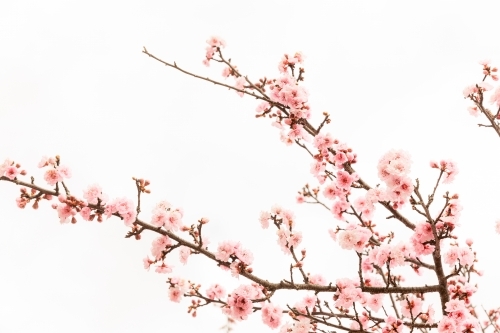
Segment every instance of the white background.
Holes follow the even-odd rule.
[[[155,55],[199,73],[219,79],[222,68],[202,66],[206,38],[219,34],[228,44],[225,54],[253,79],[278,76],[277,65],[284,52],[302,51],[306,56],[306,82],[316,125],[323,110],[332,113],[332,124],[327,128],[334,136],[349,144],[359,156],[356,170],[372,185],[379,183],[375,168],[380,157],[391,148],[410,150],[413,160],[412,175],[430,189],[436,175],[428,166],[430,159],[453,158],[461,170],[449,191],[459,193],[464,207],[458,236],[473,238],[484,273],[475,303],[498,307],[497,269],[498,236],[493,233],[499,198],[498,159],[500,140],[492,130],[476,126],[481,120],[468,115],[462,93],[464,87],[482,80],[480,60],[487,57],[499,64],[498,6],[496,2],[419,1],[413,4],[390,1],[341,2],[241,1],[13,1],[0,4],[0,161],[8,157],[22,164],[38,183],[44,183],[36,166],[42,155],[58,155],[74,172],[68,186],[78,196],[87,185],[98,182],[110,196],[136,197],[131,176],[150,178],[153,193],[144,200],[142,218],[147,220],[155,203],[162,199],[184,208],[186,225],[204,216],[211,218],[206,230],[215,246],[219,240],[236,239],[255,252],[255,273],[272,281],[287,277],[289,258],[280,253],[273,230],[260,230],[258,214],[276,203],[295,210],[308,252],[306,267],[312,273],[324,272],[329,281],[342,277],[355,277],[355,254],[344,252],[328,238],[326,230],[337,225],[331,214],[316,207],[294,205],[295,193],[307,182],[315,183],[309,173],[310,157],[298,147],[286,147],[268,120],[254,118],[255,100],[175,72],[141,53],[143,45]],[[167,300],[166,276],[143,270],[142,260],[149,252],[152,235],[139,242],[123,238],[127,230],[121,221],[112,218],[101,224],[80,221],[75,225],[60,225],[55,211],[46,203],[37,211],[17,209],[15,201],[19,188],[4,182],[0,186],[0,332],[116,332],[217,331],[225,322],[224,316],[212,307],[201,309],[194,320],[186,312],[189,299],[180,305]],[[229,292],[239,282],[200,258],[190,258],[185,268],[173,259],[175,273],[203,284],[203,289],[217,280],[228,284]],[[266,329],[257,315],[235,327],[235,333]],[[398,228],[394,221],[381,218],[377,223],[384,228]]]

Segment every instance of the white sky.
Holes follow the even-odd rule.
[[[225,54],[250,78],[278,76],[277,65],[283,53],[302,51],[306,56],[306,81],[313,113],[331,112],[333,121],[328,130],[352,147],[360,158],[356,170],[371,184],[377,184],[376,167],[379,158],[392,147],[410,151],[413,159],[412,176],[429,188],[436,178],[427,165],[430,159],[453,158],[461,170],[449,191],[459,193],[464,207],[459,236],[474,238],[484,276],[475,302],[493,307],[498,298],[497,235],[493,234],[498,204],[500,140],[492,130],[477,127],[478,120],[468,114],[462,95],[463,88],[482,79],[478,60],[489,58],[499,65],[498,2],[419,1],[417,5],[393,1],[337,2],[260,1],[212,1],[106,1],[13,1],[0,4],[0,160],[9,157],[22,164],[43,185],[40,169],[35,168],[42,155],[58,155],[74,172],[68,186],[77,195],[91,183],[98,182],[110,196],[136,197],[132,176],[150,178],[153,193],[144,199],[142,218],[148,219],[152,207],[162,199],[184,208],[186,225],[205,215],[212,221],[206,227],[214,245],[220,240],[236,239],[255,252],[255,271],[273,281],[286,277],[289,260],[276,245],[274,232],[259,229],[258,214],[276,203],[295,210],[308,252],[307,269],[313,273],[323,272],[331,280],[355,276],[352,253],[344,252],[325,235],[338,221],[318,207],[294,205],[296,191],[312,180],[308,155],[297,147],[286,147],[268,120],[253,118],[256,101],[183,75],[156,62],[141,53],[143,45],[156,56],[218,79],[222,68],[202,66],[206,38],[221,35],[228,44]],[[0,187],[0,332],[113,332],[218,331],[225,317],[215,308],[201,309],[194,320],[186,312],[189,299],[180,305],[168,301],[166,276],[143,270],[142,259],[149,252],[151,235],[139,242],[123,238],[127,230],[119,220],[111,219],[102,224],[80,221],[75,225],[60,225],[56,214],[46,203],[37,211],[16,209],[17,187],[3,182]],[[175,271],[208,287],[211,282],[225,281],[235,288],[239,282],[199,258],[190,258],[190,264]],[[236,327],[235,332],[270,331],[260,322],[260,314]],[[392,229],[394,222],[381,218],[378,224]]]

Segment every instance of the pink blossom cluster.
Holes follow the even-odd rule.
[[[454,162],[450,160],[446,161],[447,160],[441,160],[439,164],[435,161],[431,161],[430,164],[432,168],[440,169],[445,175],[445,179],[443,181],[444,184],[448,184],[452,182],[458,172],[458,168],[455,162]]]
[[[277,117],[273,125],[281,130],[280,137],[282,142],[288,145],[292,145],[297,140],[302,140],[309,141],[310,137],[300,122],[301,119],[310,119],[310,110],[307,103],[308,95],[304,88],[298,85],[293,77],[289,76],[285,76],[275,81],[273,85],[270,86],[271,92],[270,98],[275,102],[280,103],[288,107],[289,107],[289,114],[287,118],[280,109],[276,110]],[[288,126],[288,130],[285,130],[284,124]]]
[[[297,249],[303,239],[302,232],[298,231],[293,231],[288,227],[282,224],[277,231],[278,239],[278,243],[280,247],[285,254],[291,254],[290,248]]]
[[[226,291],[224,287],[217,283],[215,284],[213,284],[207,289],[206,294],[208,298],[213,300],[220,299],[218,300],[225,298],[226,296]]]
[[[305,249],[301,250],[302,259],[297,258],[295,251],[301,244],[303,236],[296,228],[295,216],[292,212],[275,204],[270,211],[262,212],[259,219],[263,228],[268,228],[271,221],[276,227],[277,241],[284,253],[291,254],[294,261],[290,266],[290,278],[274,283],[252,275],[253,253],[236,241],[225,241],[218,244],[216,251],[210,253],[206,242],[201,241],[201,227],[209,221],[205,218],[200,219],[198,225],[183,226],[183,210],[163,200],[154,207],[149,225],[136,218],[141,208],[128,199],[120,198],[110,201],[97,183],[83,191],[83,201],[70,195],[65,184],[57,184],[72,175],[69,168],[60,165],[59,157],[42,159],[38,167],[47,168],[44,179],[56,189],[43,192],[38,187],[22,188],[18,204],[22,209],[31,199],[36,201],[34,207],[41,198],[51,200],[54,193],[58,196],[58,203],[53,204],[62,223],[76,222],[75,216],[79,213],[86,220],[117,215],[132,229],[127,236],[139,236],[144,229],[162,234],[151,242],[151,255],[143,259],[144,268],[149,270],[152,264],[158,274],[172,273],[174,266],[166,262],[166,256],[173,251],[178,251],[180,263],[186,264],[190,255],[195,254],[207,257],[236,277],[242,275],[260,283],[241,285],[228,295],[224,287],[217,283],[211,285],[206,291],[206,297],[199,292],[200,286],[179,277],[168,277],[168,298],[174,302],[180,302],[184,296],[198,297],[188,309],[195,317],[197,307],[212,303],[222,304],[223,313],[236,320],[244,320],[254,311],[261,310],[262,320],[266,325],[283,333],[301,333],[316,332],[318,324],[326,323],[324,315],[337,318],[335,325],[344,330],[365,331],[400,332],[416,323],[429,329],[437,327],[439,333],[464,332],[478,332],[478,321],[472,314],[471,296],[477,291],[469,280],[470,272],[481,273],[472,266],[477,262],[471,240],[466,241],[467,247],[453,243],[432,265],[423,262],[420,257],[440,251],[448,244],[443,240],[456,238],[452,233],[457,225],[462,208],[458,200],[458,195],[444,196],[446,202],[435,219],[419,211],[433,203],[430,198],[427,205],[409,198],[414,191],[423,200],[409,177],[411,162],[409,154],[400,150],[390,150],[378,162],[378,175],[387,188],[369,188],[351,168],[357,157],[347,145],[327,134],[319,133],[323,124],[316,129],[309,124],[310,110],[307,91],[299,84],[303,79],[304,69],[295,67],[303,62],[303,54],[285,55],[279,65],[281,78],[269,80],[263,78],[256,85],[238,72],[236,68],[222,57],[223,40],[213,37],[207,41],[205,65],[211,60],[227,64],[223,72],[224,77],[234,76],[239,94],[258,91],[263,102],[258,108],[258,116],[268,116],[275,119],[274,125],[282,130],[282,140],[289,144],[302,140],[310,142],[310,133],[315,133],[312,144],[317,151],[312,152],[314,162],[310,170],[323,187],[323,191],[318,187],[310,191],[308,185],[299,198],[303,203],[308,195],[319,203],[318,192],[333,203],[325,205],[337,218],[348,223],[329,233],[342,249],[356,251],[359,258],[359,269],[357,279],[344,278],[335,281],[336,290],[322,275],[304,272],[302,263],[306,253]],[[442,293],[445,282],[450,299],[446,304],[442,320],[436,325],[434,309],[429,304],[424,312],[424,293],[437,291],[436,285],[420,287],[421,292],[401,290],[400,282],[405,281],[403,276],[395,274],[393,269],[409,263],[416,272],[421,267],[436,271]],[[393,233],[380,236],[371,220],[377,203],[387,206],[389,201],[392,218],[398,219],[413,231],[408,242],[395,243]],[[297,301],[288,313],[294,323],[282,323],[284,311],[278,304],[270,302],[274,292],[281,289],[314,290]],[[440,169],[444,184],[451,182],[459,170],[452,161],[431,162],[431,167]],[[401,207],[407,202],[427,219],[414,225],[393,210]],[[7,160],[0,167],[0,178],[11,181],[24,172],[13,161]],[[492,89],[490,83],[483,82],[465,89],[464,96],[478,102],[483,93]],[[398,319],[389,314],[382,306],[386,294],[391,294],[391,304]],[[483,62],[483,73],[497,81],[497,69]],[[194,240],[194,244],[186,240],[181,241],[173,232],[187,232]],[[144,188],[150,182],[135,179],[139,193],[150,193]],[[353,200],[349,197],[354,188],[366,189],[366,193]],[[333,292],[334,309],[320,298]],[[500,92],[499,87],[490,100],[500,106]],[[378,325],[384,320],[372,315],[382,309],[386,317],[384,326]],[[438,261],[451,267],[450,272],[438,271]],[[61,186],[66,191],[66,195],[58,193]],[[348,221],[347,217],[357,218],[359,222]],[[213,59],[217,51],[221,59]],[[303,281],[296,282],[301,273]],[[500,233],[500,220],[496,228]]]
[[[125,197],[117,198],[106,205],[105,209],[105,213],[108,219],[112,214],[118,213],[123,220],[126,226],[131,226],[136,221],[137,213],[135,206],[132,200]]]
[[[59,219],[61,224],[66,223],[73,222],[71,223],[76,223],[75,216],[78,212],[76,208],[79,205],[75,201],[76,199],[71,196],[67,197],[66,195],[61,194],[58,196],[59,204],[52,204],[52,208],[56,209],[58,214]]]
[[[259,83],[248,86],[252,89],[257,90],[263,94],[268,92],[269,96],[266,96],[267,101],[264,101],[257,106],[256,113],[256,117],[262,117],[267,114],[276,120],[271,124],[280,129],[280,136],[282,141],[288,145],[293,144],[295,140],[301,140],[310,141],[310,136],[304,128],[303,122],[311,118],[310,106],[308,104],[308,93],[305,88],[299,85],[299,82],[303,80],[303,70],[301,67],[296,78],[294,71],[296,65],[302,63],[303,57],[301,53],[297,53],[292,57],[285,54],[279,65],[282,76],[276,79],[261,79]],[[240,83],[235,86],[239,89],[242,89],[243,79]],[[274,113],[270,113],[273,109]]]
[[[308,294],[294,305],[294,308],[300,313],[306,315],[309,311],[309,313],[313,311],[316,307],[317,299],[316,295],[312,294]]]
[[[435,225],[436,231],[439,237],[450,237],[451,233],[458,224],[458,219],[462,208],[458,201],[458,196],[455,195],[450,199]],[[414,252],[417,256],[430,254],[435,250],[434,242],[435,238],[433,233],[432,226],[428,221],[427,221],[416,224],[413,234],[411,238],[411,242]],[[469,259],[465,259],[467,256],[464,251],[464,260],[469,263]],[[454,253],[455,250],[450,250],[450,256]],[[449,260],[452,260],[451,256]]]
[[[347,310],[352,307],[355,302],[359,302],[363,306],[368,308],[377,313],[381,308],[383,304],[384,294],[371,294],[363,293],[361,290],[359,281],[352,280],[347,278],[343,279],[338,279],[336,282],[338,289],[334,295],[333,299],[337,308],[341,308]],[[383,287],[384,283],[377,277],[366,273],[364,280],[364,286],[379,287]]]
[[[471,304],[471,298],[473,294],[477,292],[477,287],[473,285],[463,276],[458,276],[449,279],[447,288],[451,299],[457,299],[464,302],[467,306]]]
[[[330,164],[334,165],[338,170],[343,169],[346,162],[351,164],[355,164],[357,155],[353,153],[352,149],[348,147],[346,143],[342,143],[337,139],[332,138],[331,134],[329,133],[324,134],[320,133],[315,136],[313,142],[314,147],[318,150],[318,154],[314,156],[317,161],[323,164]],[[321,181],[321,179],[317,179]]]
[[[438,325],[438,332],[441,333],[469,332],[478,332],[481,328],[477,318],[473,316],[467,308],[465,303],[462,301],[457,299],[453,299],[446,303],[446,307],[445,309],[447,313],[440,321]]]
[[[385,320],[385,325],[382,330],[382,333],[401,333],[403,332],[403,328],[405,327],[402,320],[398,319],[391,315],[388,315]]]
[[[170,203],[163,201],[155,206],[152,212],[151,225],[161,228],[162,227],[169,231],[176,231],[182,228],[182,224],[183,210],[180,208],[173,209]]]
[[[165,235],[162,235],[154,239],[152,243],[151,252],[154,258],[157,260],[164,258],[164,254],[163,251],[165,251],[170,247],[173,245],[172,241],[169,237]],[[149,265],[148,267],[145,268],[149,268]]]
[[[85,191],[84,189],[83,198],[90,204],[97,205],[100,200],[101,205],[105,205],[108,200],[108,196],[105,194],[103,194],[101,186],[97,184],[93,184],[88,186],[88,187]]]
[[[270,220],[274,221],[277,225],[283,224],[289,227],[294,227],[294,215],[292,211],[284,209],[280,205],[275,205],[271,208],[270,212],[262,211],[259,220],[261,224],[262,228],[267,229],[269,226],[269,222]]]
[[[0,165],[0,177],[4,176],[11,180],[14,180],[19,174],[21,175],[25,175],[27,174],[25,170],[21,170],[21,165],[15,163],[9,159],[7,159],[1,164]]]
[[[413,234],[411,238],[411,243],[415,252],[417,256],[424,255],[428,255],[434,253],[435,246],[433,245],[434,237],[431,224],[426,221],[416,224]]]
[[[318,150],[318,154],[314,155],[315,161],[312,163],[311,170],[312,175],[323,185],[333,172],[326,170],[328,165],[332,165],[338,170],[334,171],[336,177],[324,187],[323,192],[324,197],[334,201],[331,210],[336,219],[343,220],[344,218],[343,214],[352,206],[347,200],[347,196],[351,194],[351,186],[360,178],[356,172],[350,173],[344,170],[344,164],[349,163],[351,164],[356,163],[356,155],[347,145],[332,138],[330,134],[323,135],[318,133],[315,138],[313,144]],[[373,212],[374,206],[362,199],[357,199],[356,206],[361,209],[364,218],[369,219]]]
[[[206,53],[204,61],[203,59],[203,64],[207,66],[209,66],[209,62],[213,57],[215,53],[226,46],[226,44],[224,40],[218,37],[214,36],[209,39],[205,42],[209,45],[206,48]]]
[[[285,254],[291,254],[290,248],[298,249],[297,248],[302,241],[302,232],[294,230],[294,215],[292,211],[284,209],[278,205],[274,205],[269,213],[262,211],[259,219],[263,228],[266,229],[269,227],[269,220],[273,221],[277,229],[278,243]]]
[[[470,114],[477,117],[480,113],[480,107],[483,101],[483,95],[484,93],[493,89],[493,86],[489,83],[485,81],[489,76],[493,81],[498,81],[499,78],[497,74],[499,68],[491,66],[489,60],[485,60],[480,62],[483,67],[482,71],[484,76],[482,82],[472,85],[466,87],[463,92],[464,97],[469,99],[473,101],[475,105],[467,107]],[[489,103],[496,104],[497,107],[500,107],[500,85],[494,91],[490,97]],[[498,112],[497,114],[497,120],[498,118]]]
[[[295,69],[296,64],[300,64],[304,62],[304,57],[302,53],[300,52],[296,52],[293,57],[288,55],[289,54],[284,54],[284,55],[278,66],[279,71],[284,74],[287,73],[288,69]]]
[[[241,285],[231,293],[228,297],[227,301],[227,305],[224,309],[224,312],[228,315],[237,320],[243,320],[247,319],[248,315],[252,312],[253,306],[252,300],[259,299],[264,297],[261,286],[257,284],[253,284],[249,285]]]
[[[184,294],[189,291],[190,287],[189,283],[185,279],[177,277],[170,277],[167,282],[169,284],[169,288],[168,292],[169,298],[171,301],[179,303],[181,301]]]
[[[493,86],[489,83],[484,81],[473,85],[470,85],[465,88],[464,87],[463,93],[464,97],[474,99],[479,97],[479,95],[487,91],[493,90]]]
[[[355,302],[364,302],[364,295],[359,287],[360,285],[359,281],[353,280],[346,278],[336,280],[337,291],[334,293],[333,299],[335,302],[335,307],[339,308],[348,309],[353,306]]]
[[[344,230],[338,229],[336,239],[342,249],[349,250],[354,250],[360,253],[363,251],[373,233],[365,227],[355,223],[349,222],[346,226]]]
[[[230,262],[229,268],[231,271],[233,276],[237,277],[243,270],[250,271],[251,273],[252,269],[249,267],[253,261],[253,255],[251,251],[242,247],[240,242],[230,241],[225,241],[220,243],[219,243],[215,257],[218,260],[224,262]],[[228,268],[225,263],[219,266],[224,269]]]
[[[475,260],[474,252],[468,247],[451,246],[449,250],[445,253],[444,258],[444,262],[450,266],[455,266],[459,262],[461,266],[466,266],[471,267]]]
[[[179,250],[179,260],[182,264],[186,265],[189,257],[192,253],[191,249],[190,248],[185,246],[181,246]]]
[[[173,266],[165,262],[165,258],[166,254],[170,251],[173,246],[172,240],[166,235],[162,235],[153,240],[151,248],[151,253],[154,259],[150,259],[149,256],[143,259],[144,268],[148,270],[152,264],[156,264],[155,272],[163,274],[171,273],[173,269]]]
[[[264,303],[261,310],[262,318],[263,322],[268,326],[273,329],[274,329],[280,326],[281,324],[283,312],[280,306],[272,303]]]
[[[411,178],[408,175],[410,171],[411,163],[411,159],[409,153],[401,150],[391,150],[380,159],[378,166],[378,174],[380,179],[385,182],[387,187],[386,192],[386,197],[388,200],[393,202],[393,207],[397,209],[403,206],[410,196],[413,191],[413,186]]]
[[[49,185],[54,185],[59,182],[64,181],[62,180],[71,177],[71,171],[68,167],[63,165],[59,165],[59,161],[58,157],[54,158],[55,157],[48,157],[44,156],[39,163],[38,166],[40,168],[48,167],[45,172],[44,178]]]
[[[402,315],[409,318],[416,318],[421,312],[423,303],[421,299],[422,298],[417,297],[414,295],[409,295],[404,299],[400,301],[401,311]]]
[[[459,201],[458,194],[454,194],[449,200],[442,215],[439,220],[436,224],[436,228],[439,230],[450,231],[454,230],[455,227],[459,225],[458,220],[462,211],[462,207]]]
[[[485,76],[485,78],[489,76],[495,81],[498,81],[499,78],[497,74],[496,73],[498,72],[498,68],[496,67],[492,67],[490,63],[491,61],[488,59],[484,59],[479,62],[479,64],[483,66],[483,73]]]
[[[404,242],[399,242],[398,244],[388,243],[390,244],[384,243],[370,250],[369,255],[364,258],[362,267],[365,272],[373,272],[373,266],[371,265],[376,265],[380,267],[384,267],[388,263],[390,268],[393,268],[405,265],[406,264],[405,260],[414,256],[413,248],[408,243]]]
[[[366,330],[368,327],[369,322],[370,318],[368,313],[365,311],[363,311],[358,317],[356,320],[352,320],[350,324],[350,329],[356,331],[362,330]],[[361,327],[360,325],[361,322]]]

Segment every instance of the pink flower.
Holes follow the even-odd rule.
[[[299,205],[300,204],[305,202],[305,197],[301,194],[300,194],[296,196],[296,201]]]
[[[169,290],[169,298],[171,301],[179,303],[181,300],[183,296],[183,294],[181,290],[179,288],[175,287],[170,287]]]
[[[363,227],[357,225],[353,223],[349,223],[346,230],[339,232],[338,238],[338,242],[340,246],[344,249],[349,250],[355,249],[356,251],[361,252],[371,236],[371,232],[367,229]]]
[[[386,201],[388,200],[387,195],[385,190],[379,187],[375,187],[377,188],[373,188],[367,191],[366,196],[367,200],[372,203],[375,203],[381,201]]]
[[[282,311],[281,307],[279,305],[275,305],[271,303],[265,303],[262,307],[261,313],[262,315],[262,319],[264,323],[273,329],[277,328],[281,323],[281,319],[283,314]]]
[[[334,139],[332,138],[330,133],[325,133],[327,134],[319,134],[315,136],[314,141],[314,146],[319,150],[323,150],[332,147],[334,143]]]
[[[213,300],[218,299],[222,299],[226,296],[226,292],[224,288],[224,287],[219,284],[214,284],[206,291],[207,297]]]
[[[298,321],[294,321],[294,326],[292,330],[293,333],[306,333],[310,332],[311,328],[311,326],[310,319],[301,316],[301,317],[297,318],[299,319]]]
[[[448,317],[443,317],[439,323],[438,326],[438,332],[441,333],[454,333],[457,331],[456,328],[455,322],[452,318]]]
[[[232,69],[230,67],[226,67],[223,69],[222,76],[226,78],[230,76],[229,75],[231,74]]]
[[[299,246],[302,240],[302,232],[298,232],[296,230],[293,234],[292,233],[288,239],[288,245],[289,247],[293,247],[295,250]]]
[[[410,295],[405,299],[401,301],[400,302],[402,314],[406,317],[410,318],[414,318],[421,312],[422,306],[422,301],[420,298],[413,296],[415,295]]]
[[[163,261],[162,261],[161,265],[157,266],[155,272],[164,274],[173,272],[172,271],[172,266],[168,265]]]
[[[456,299],[455,299],[448,301],[446,304],[446,311],[449,312],[454,312],[464,310],[466,310],[466,306],[463,301]]]
[[[227,262],[229,260],[230,256],[234,254],[241,246],[242,245],[238,242],[229,241],[225,241],[221,243],[220,243],[216,252],[215,257],[218,260]]]
[[[246,80],[244,77],[241,76],[235,79],[235,88],[239,90],[245,90],[245,86]],[[237,92],[240,97],[243,97],[244,95],[244,93],[240,91]]]
[[[243,263],[247,265],[251,265],[253,261],[253,255],[251,251],[240,247],[235,250],[235,254],[238,259]]]
[[[172,208],[172,206],[169,202],[165,201],[160,201],[155,207],[153,211],[157,209],[161,209],[168,210]]]
[[[168,236],[161,236],[153,240],[151,250],[152,255],[157,259],[160,259],[162,256],[162,251],[163,251],[168,247],[172,246],[172,242]]]
[[[313,274],[315,275],[311,275],[308,280],[309,282],[309,283],[317,285],[327,285],[326,279],[321,275],[319,274]]]
[[[500,108],[500,86],[496,88],[494,92],[491,96],[490,99],[490,103],[494,103],[498,105]]]
[[[162,227],[167,221],[167,216],[168,218],[167,211],[163,209],[155,209],[153,212],[152,218],[151,220],[151,224],[156,227]]]
[[[260,115],[267,111],[269,111],[271,107],[269,103],[267,102],[262,102],[257,106],[256,111],[257,115]]]
[[[385,321],[386,325],[382,330],[382,333],[390,333],[388,332],[395,333],[400,333],[402,332],[404,327],[403,322],[402,320],[396,318],[391,315],[388,315]]]
[[[8,159],[7,159],[1,164],[0,165],[0,177],[2,177],[8,168],[14,164],[14,162]]]
[[[478,83],[477,86],[483,91],[488,91],[494,88],[493,87],[493,86],[487,82],[483,82],[485,81]]]
[[[61,177],[62,178],[71,178],[72,174],[70,169],[69,168],[69,167],[62,165],[61,165],[57,167],[57,170]]]
[[[150,261],[149,257],[147,257],[143,259],[144,268],[148,270],[149,270],[150,266],[155,262],[151,260]]]
[[[236,319],[241,320],[245,320],[252,311],[253,306],[251,300],[246,296],[238,292],[237,288],[228,298],[227,303],[230,308],[230,314]]]
[[[303,305],[309,309],[309,311],[312,311],[316,305],[317,299],[318,298],[314,295],[311,294],[307,295],[306,295],[302,301]]]
[[[91,209],[89,207],[85,207],[80,210],[80,214],[83,218],[84,220],[89,221],[90,221]]]
[[[262,226],[262,228],[267,229],[269,226],[269,219],[271,218],[271,214],[268,212],[262,211],[260,214],[259,220]]]
[[[458,172],[458,168],[456,164],[452,161],[450,160],[446,161],[442,160],[440,163],[441,169],[446,175],[444,181],[443,179],[443,184],[448,184],[452,182]]]
[[[460,262],[461,265],[470,267],[473,265],[474,261],[474,255],[472,251],[468,248],[464,247],[460,247],[458,250],[458,258]]]
[[[340,200],[336,201],[331,209],[332,213],[333,213],[335,218],[341,220],[343,220],[343,213],[349,209],[350,208],[350,204],[343,198],[343,200]]]
[[[354,181],[354,177],[347,172],[343,170],[339,170],[337,173],[337,186],[342,189],[348,190],[351,186],[352,182]]]
[[[77,213],[75,209],[72,207],[64,203],[58,205],[57,208],[58,215],[60,219],[60,222],[61,224],[70,222],[69,221],[69,218],[74,216]]]
[[[171,231],[175,231],[179,230],[182,226],[182,219],[181,221],[182,216],[181,212],[180,212],[176,210],[172,211],[167,212],[167,218],[164,226],[166,230]]]
[[[107,196],[103,195],[102,190],[102,188],[97,184],[92,184],[94,185],[89,185],[87,189],[84,191],[83,198],[90,204],[97,204],[99,199],[101,200],[101,204],[105,204],[107,200]]]
[[[382,306],[383,305],[383,301],[384,295],[382,294],[375,294],[377,295],[372,295],[368,297],[367,304],[367,306],[373,310],[373,311],[378,312]]]
[[[56,169],[50,168],[52,169],[48,169],[45,173],[44,178],[47,182],[50,185],[54,185],[58,182],[62,181],[62,178],[58,171]]]
[[[123,219],[126,226],[132,226],[136,219],[137,213],[133,201],[124,197],[122,198],[118,198],[106,205],[105,212],[108,218],[114,213],[118,213]]]
[[[480,112],[478,108],[476,107],[478,106],[469,106],[467,109],[472,116],[477,117],[479,116]]]
[[[41,160],[38,165],[39,168],[42,168],[49,165],[56,166],[56,161],[54,157],[50,157],[50,158],[46,156],[43,156]]]
[[[473,95],[477,93],[478,91],[478,87],[477,89],[476,85],[469,85],[463,90],[463,94],[465,98],[470,97],[468,96]]]
[[[212,47],[216,47],[223,48],[226,46],[226,42],[221,38],[216,36],[211,36],[206,42]]]
[[[187,247],[183,246],[181,246],[179,252],[180,262],[184,264],[184,265],[188,263],[187,262],[188,258],[191,253],[191,249]]]
[[[347,155],[342,152],[337,152],[334,157],[334,162],[337,167],[342,167],[344,163],[346,163],[348,160]]]
[[[17,176],[19,173],[18,168],[15,166],[9,166],[4,173],[5,173],[5,177],[10,178],[8,179],[14,180]],[[1,173],[0,175],[1,177]]]

